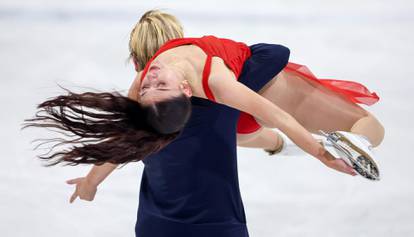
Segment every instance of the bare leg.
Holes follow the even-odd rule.
[[[380,144],[384,135],[384,128],[374,116],[356,104],[350,102],[342,96],[322,86],[317,83],[301,77],[300,75],[293,73],[283,71],[266,85],[259,93],[260,94],[274,103],[290,114],[309,131],[316,134],[319,130],[323,130],[327,132],[340,130],[345,131],[349,131],[366,136],[375,147]]]
[[[373,145],[373,146],[377,146],[382,142],[384,135],[385,132],[383,127],[380,123],[375,117],[370,114],[369,115],[364,117],[360,119],[356,122],[354,124],[350,130],[351,131],[358,134],[362,134],[368,137]]]
[[[252,148],[260,148],[268,150],[276,150],[281,146],[283,142],[281,138],[276,131],[274,131],[268,128],[262,128],[262,129],[256,132],[247,134],[237,134],[237,142],[238,146]]]

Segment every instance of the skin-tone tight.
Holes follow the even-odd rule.
[[[282,71],[259,91],[259,94],[271,101],[291,115],[303,126],[311,133],[318,133],[319,129],[326,132],[339,131],[347,131],[366,136],[374,147],[379,145],[382,141],[384,136],[384,129],[380,122],[370,113],[358,105],[349,101],[343,96],[331,91],[319,84],[310,80],[303,78],[298,74],[291,72]],[[264,127],[256,132],[248,134],[238,134],[237,139],[239,146],[246,147],[269,149],[275,149],[281,145],[281,139],[277,132],[272,130],[258,120]]]

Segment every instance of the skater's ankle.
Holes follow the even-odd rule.
[[[280,134],[278,133],[277,132],[277,137],[275,147],[271,149],[264,149],[269,155],[273,155],[279,153],[283,150],[284,144],[284,140]]]

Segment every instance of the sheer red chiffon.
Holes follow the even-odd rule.
[[[333,91],[338,93],[344,96],[352,102],[360,104],[371,105],[376,103],[379,99],[378,95],[374,92],[370,92],[365,86],[357,82],[341,80],[331,79],[319,79],[309,70],[307,66],[289,62],[287,66],[284,69],[284,70],[297,73],[306,78],[314,81]]]

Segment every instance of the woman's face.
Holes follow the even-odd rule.
[[[150,104],[168,99],[174,97],[178,96],[184,92],[182,91],[183,85],[183,76],[175,70],[158,62],[154,62],[150,66],[146,74],[141,83],[139,92],[140,98],[141,103],[146,104]]]

